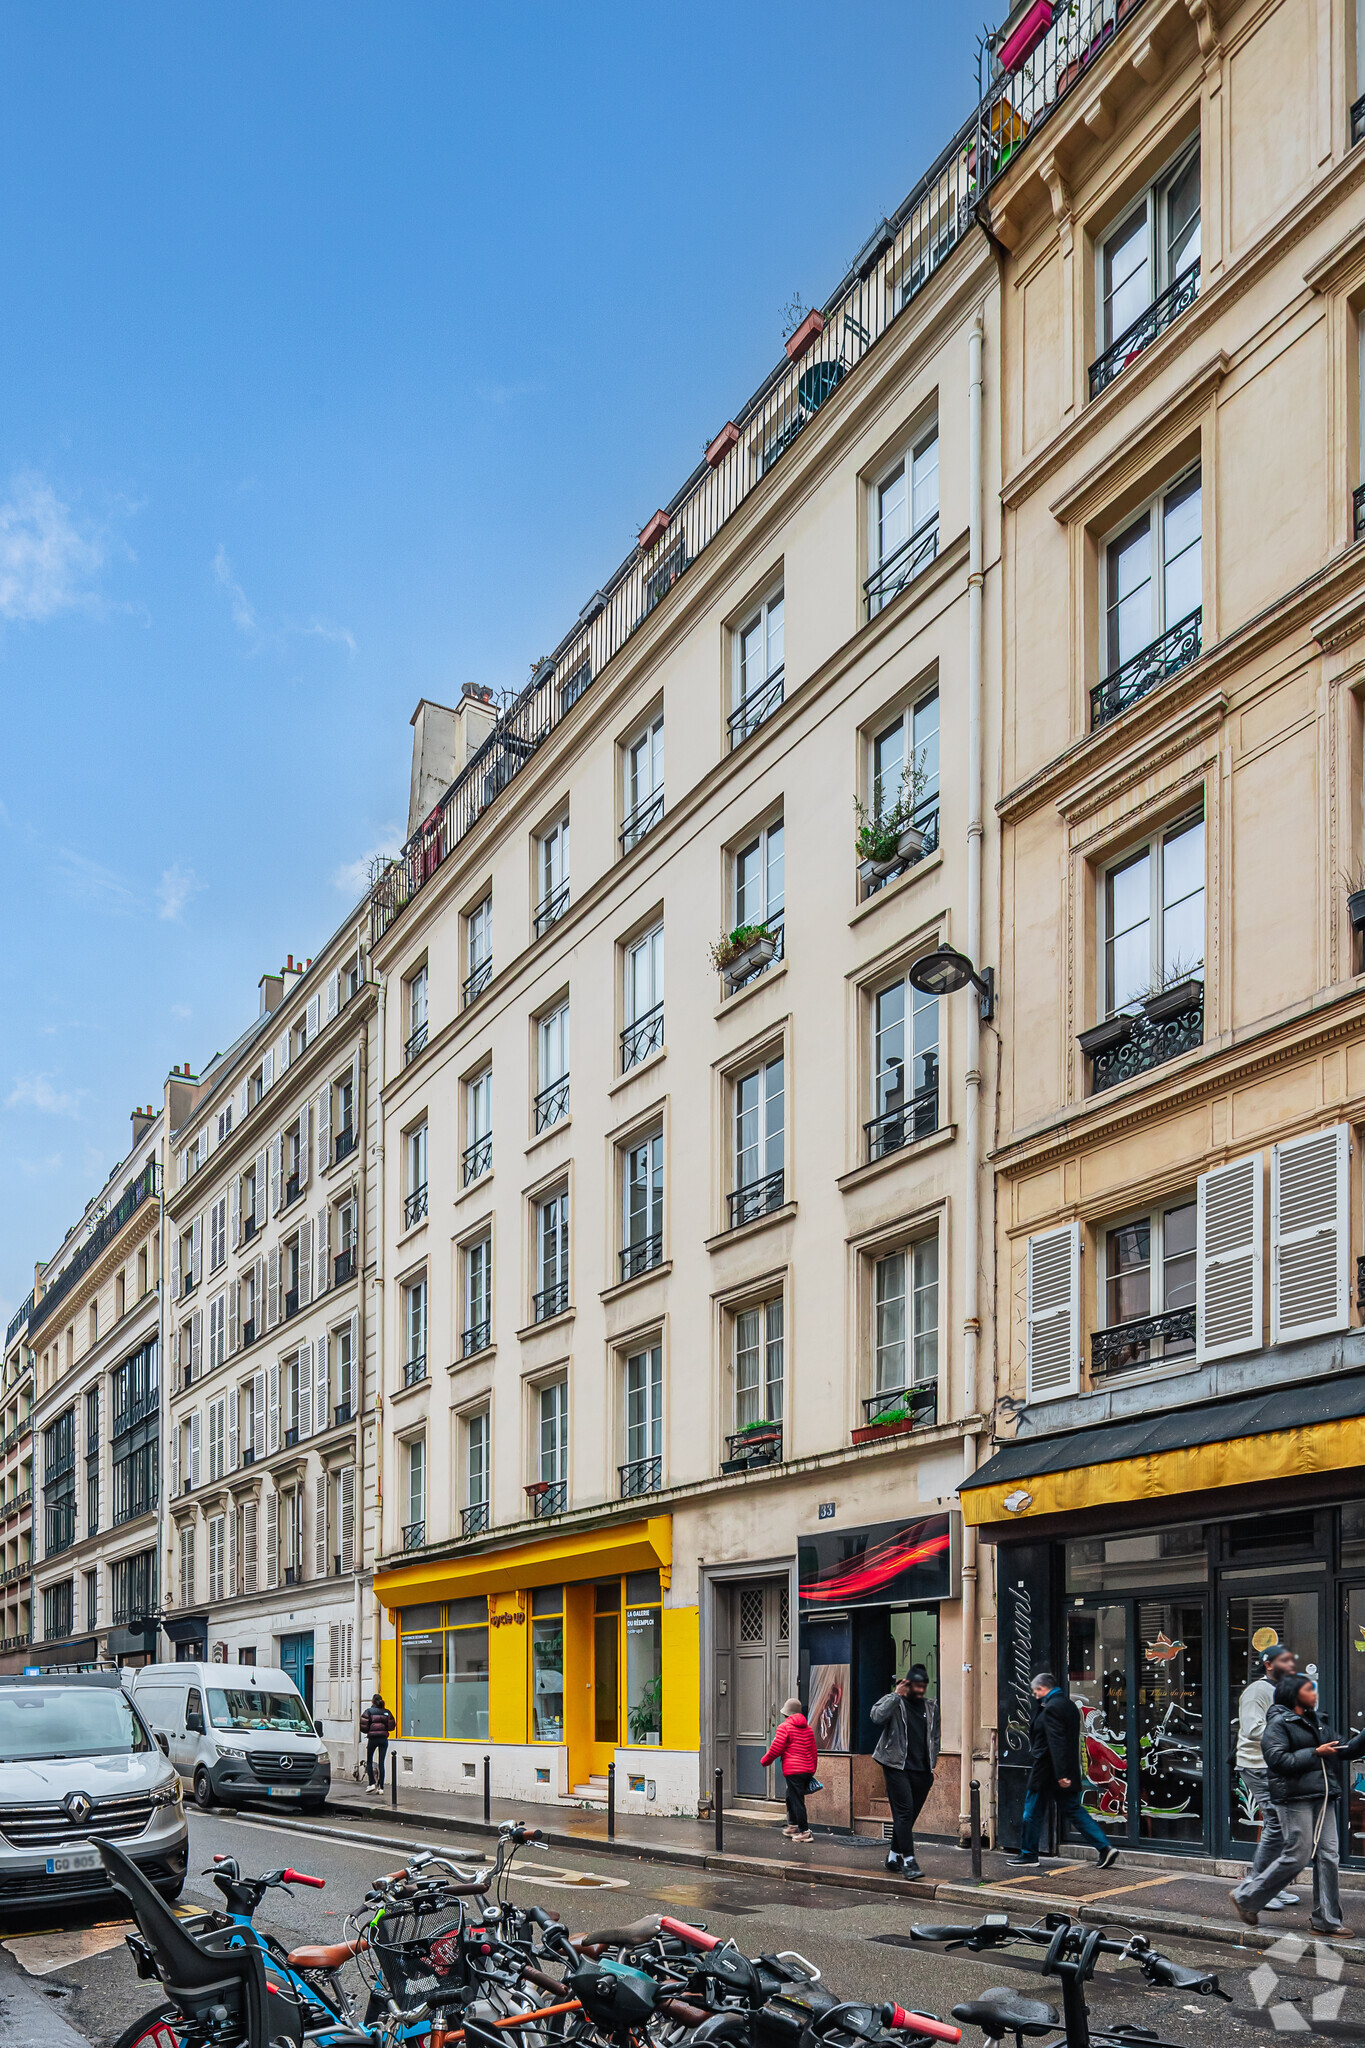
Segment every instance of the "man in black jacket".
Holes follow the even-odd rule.
[[[1077,1832],[1097,1849],[1099,1867],[1108,1868],[1118,1861],[1118,1851],[1082,1802],[1081,1720],[1078,1708],[1062,1692],[1054,1675],[1047,1671],[1034,1676],[1032,1690],[1035,1704],[1030,1729],[1030,1770],[1020,1831],[1019,1855],[1009,1859],[1011,1868],[1032,1869],[1040,1866],[1039,1843],[1045,1810],[1050,1800],[1056,1802],[1060,1824],[1069,1820]]]
[[[366,1768],[368,1793],[373,1796],[383,1796],[385,1767],[390,1735],[396,1728],[396,1723],[381,1694],[376,1692],[369,1707],[360,1716],[360,1733],[367,1741]]]

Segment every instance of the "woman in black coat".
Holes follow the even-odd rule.
[[[1299,1674],[1280,1681],[1262,1734],[1262,1750],[1268,1774],[1270,1798],[1280,1818],[1284,1841],[1280,1855],[1261,1873],[1249,1876],[1230,1893],[1239,1916],[1249,1925],[1257,1924],[1257,1912],[1308,1863],[1313,1865],[1314,1904],[1310,1923],[1316,1933],[1339,1936],[1349,1932],[1342,1923],[1339,1891],[1337,1806],[1342,1763],[1365,1753],[1365,1731],[1343,1742],[1318,1713],[1318,1695],[1314,1679]]]

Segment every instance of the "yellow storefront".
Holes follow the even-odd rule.
[[[698,1786],[699,1702],[698,1609],[671,1606],[672,1517],[660,1516],[591,1530],[551,1535],[504,1549],[418,1563],[376,1574],[375,1591],[386,1613],[380,1664],[382,1689],[399,1723],[395,1742],[408,1782],[449,1790],[472,1790],[488,1754],[495,1797],[567,1798],[617,1764],[617,1798],[623,1809],[694,1811]]]

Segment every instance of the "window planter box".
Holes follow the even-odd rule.
[[[871,882],[884,880],[897,871],[902,865],[901,855],[897,854],[888,859],[882,860],[865,859],[859,863],[859,881],[865,886]]]
[[[1052,23],[1053,13],[1051,0],[1034,0],[1034,4],[1028,8],[1000,49],[999,60],[1003,70],[1010,73],[1017,72],[1046,34]]]
[[[898,858],[903,861],[911,861],[919,859],[924,851],[927,834],[925,828],[915,825],[908,825],[901,832],[898,841]]]
[[[1188,977],[1182,981],[1145,998],[1143,1002],[1143,1010],[1148,1019],[1155,1022],[1173,1017],[1202,1004],[1203,982],[1195,977]]]
[[[734,422],[727,422],[720,432],[707,447],[705,454],[705,460],[712,469],[716,469],[726,456],[740,441],[740,430]]]
[[[720,1467],[723,1476],[754,1470],[781,1463],[783,1432],[779,1423],[742,1431],[727,1438],[727,1455]]]
[[[790,361],[795,362],[818,340],[824,330],[825,323],[823,313],[813,309],[785,342],[786,353]]]
[[[733,956],[722,971],[727,993],[751,975],[771,964],[776,957],[778,948],[777,935],[769,932],[757,937]]]
[[[908,1416],[898,1421],[869,1423],[855,1428],[850,1435],[854,1447],[886,1438],[911,1433],[916,1425],[913,1417]]]
[[[1357,932],[1365,931],[1365,889],[1348,893],[1347,906],[1352,929]]]
[[[1078,1034],[1078,1042],[1084,1054],[1090,1058],[1112,1050],[1125,1043],[1131,1035],[1134,1021],[1130,1015],[1116,1014]]]
[[[640,533],[638,543],[641,553],[647,553],[652,549],[668,530],[669,520],[667,513],[661,508],[650,519]]]

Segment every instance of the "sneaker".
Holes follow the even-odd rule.
[[[1228,1893],[1234,1909],[1241,1921],[1248,1926],[1254,1927],[1258,1925],[1258,1917],[1256,1912],[1241,1903],[1235,1890]]]
[[[1275,1898],[1268,1902],[1273,1907],[1278,1909],[1299,1904],[1300,1895],[1287,1890],[1282,1890]]]
[[[904,1867],[904,1860],[900,1853],[893,1850],[887,1854],[885,1865],[886,1871],[899,1873]]]
[[[1354,1938],[1351,1930],[1342,1922],[1332,1923],[1322,1920],[1315,1916],[1310,1916],[1309,1925],[1315,1934],[1336,1939],[1350,1939]]]
[[[1019,1870],[1041,1870],[1041,1859],[1036,1855],[1029,1856],[1021,1855],[1009,1856],[1006,1860],[1008,1868]]]
[[[1119,1862],[1119,1849],[1115,1846],[1111,1845],[1098,1854],[1097,1867],[1102,1870],[1110,1869]]]
[[[783,1827],[781,1831],[784,1836],[790,1838],[794,1838],[799,1831],[793,1825],[788,1824]]]
[[[901,1872],[906,1878],[922,1880],[925,1875],[915,1859],[911,1858],[902,1860]]]
[[[808,1843],[813,1841],[813,1833],[809,1830],[802,1832],[797,1832],[791,1837],[794,1842]]]

